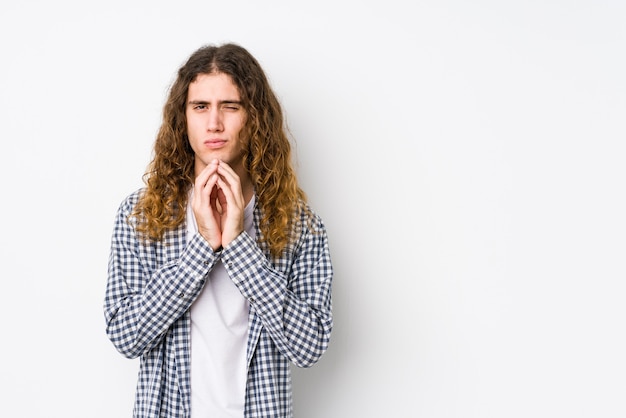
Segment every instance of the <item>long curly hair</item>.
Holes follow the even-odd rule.
[[[143,177],[145,187],[131,216],[136,220],[136,232],[142,237],[157,241],[162,240],[165,232],[179,226],[185,221],[188,193],[194,181],[194,153],[188,141],[185,111],[189,85],[201,74],[223,73],[229,75],[239,90],[241,101],[247,115],[245,124],[240,134],[243,151],[244,166],[250,176],[262,214],[259,223],[261,234],[260,241],[266,243],[272,255],[279,256],[293,238],[301,214],[307,210],[305,193],[300,188],[292,165],[291,146],[289,141],[281,107],[258,61],[244,47],[229,43],[219,46],[205,46],[195,51],[179,70],[163,109],[163,119],[154,144],[153,157]]]

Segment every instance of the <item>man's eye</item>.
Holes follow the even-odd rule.
[[[203,110],[207,108],[207,106],[205,105],[196,105],[194,108],[194,109],[199,110]]]

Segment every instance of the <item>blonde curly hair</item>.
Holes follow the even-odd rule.
[[[131,216],[136,219],[136,230],[139,235],[151,240],[160,241],[166,231],[177,227],[185,221],[188,193],[194,181],[194,153],[188,141],[185,109],[189,85],[201,74],[223,73],[229,75],[239,90],[241,102],[248,115],[240,137],[243,148],[244,167],[248,171],[256,193],[256,198],[262,214],[259,224],[261,232],[260,240],[268,245],[272,255],[279,256],[293,238],[294,224],[304,212],[308,212],[305,193],[299,187],[292,164],[291,147],[287,134],[281,107],[259,63],[247,50],[235,44],[230,43],[219,46],[205,46],[195,51],[179,70],[177,77],[170,89],[163,111],[163,119],[154,144],[153,157],[143,177],[146,186]]]

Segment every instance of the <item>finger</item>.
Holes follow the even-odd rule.
[[[218,167],[219,161],[215,159],[210,163],[199,173],[194,182],[196,188],[199,189],[205,186],[212,174],[216,173]]]
[[[197,204],[203,207],[207,207],[214,198],[214,190],[219,177],[216,172],[215,174],[211,175],[208,179],[203,185],[201,180],[196,186],[194,192],[194,199],[195,201],[197,196]]]
[[[237,202],[235,194],[232,188],[222,177],[218,177],[217,181],[217,185],[220,190],[219,196],[223,197],[223,202],[221,198],[219,203],[226,203],[231,202],[235,205]]]
[[[220,203],[220,208],[217,207],[217,202],[219,199],[220,192],[216,185],[211,192],[211,209],[213,209],[213,213],[219,213],[221,208],[221,204]]]
[[[230,167],[227,163],[220,161],[217,167],[217,172],[223,177],[224,177],[229,184],[240,183],[240,179],[236,172]]]
[[[224,192],[222,188],[216,188],[217,190],[217,200],[218,200],[223,213],[226,211],[228,203]]]
[[[208,180],[211,175],[212,174],[216,172],[218,165],[218,164],[217,160],[214,160],[206,166],[197,176],[195,182],[200,185],[204,184]]]
[[[217,171],[224,183],[223,187],[225,186],[232,191],[234,197],[238,202],[242,204],[244,199],[243,194],[240,178],[232,168],[225,163],[220,162]]]

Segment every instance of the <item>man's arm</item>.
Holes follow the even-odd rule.
[[[216,256],[206,241],[197,235],[182,252],[181,256],[161,266],[157,265],[157,255],[153,248],[142,247],[127,219],[134,203],[129,199],[120,206],[117,216],[112,239],[108,270],[108,278],[104,304],[104,310],[107,335],[118,351],[128,358],[135,358],[152,349],[160,342],[171,326],[191,305],[202,289],[206,277],[216,261]]]
[[[239,235],[222,253],[222,260],[232,280],[248,300],[280,352],[298,367],[309,367],[316,363],[328,347],[333,324],[331,304],[331,290],[333,273],[326,232],[320,218],[314,218],[315,232],[305,228],[291,265],[289,277],[273,268],[254,240],[245,232]]]

